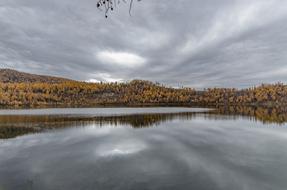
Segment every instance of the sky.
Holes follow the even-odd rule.
[[[0,68],[9,68],[31,73],[65,77],[77,80],[95,82],[99,81],[110,82],[137,79],[148,80],[175,87],[186,86],[196,88],[219,87],[229,87],[244,88],[264,83],[287,82],[287,0],[155,0],[143,0],[133,4],[131,16],[129,14],[129,4],[121,3],[117,6],[114,12],[106,19],[103,12],[96,8],[97,0],[0,0]]]

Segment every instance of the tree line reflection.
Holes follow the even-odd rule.
[[[218,116],[219,115],[224,116],[228,116],[228,119],[231,119],[231,117],[235,118],[239,116],[244,116],[245,118],[247,117],[251,120],[255,121],[259,121],[263,123],[264,124],[278,124],[282,125],[286,123],[287,121],[287,108],[285,107],[260,107],[252,106],[248,107],[244,106],[231,106],[227,107],[218,107],[214,110],[209,113],[209,117],[213,116],[211,115],[216,115],[217,118]]]
[[[105,116],[96,117],[80,116],[77,117],[73,116],[27,116],[0,116],[0,139],[5,139],[12,138],[26,134],[42,132],[47,130],[71,127],[83,127],[93,125],[100,127],[104,127],[108,125],[116,127],[124,125],[136,128],[153,127],[165,122],[171,121],[176,119],[183,120],[191,120],[197,117],[204,117],[205,119],[222,120],[235,120],[242,117],[255,121],[259,121],[265,124],[277,124],[282,125],[287,122],[287,109],[283,107],[270,108],[258,107],[243,107],[237,106],[235,107],[218,107],[210,111],[197,113],[197,112],[174,113],[154,114],[145,114]]]

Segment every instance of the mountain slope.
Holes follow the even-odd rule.
[[[7,83],[17,83],[26,82],[30,83],[33,82],[52,83],[59,83],[68,81],[72,81],[70,79],[60,78],[61,77],[56,77],[41,75],[32,74],[21,72],[15,70],[9,69],[0,69],[0,82]]]

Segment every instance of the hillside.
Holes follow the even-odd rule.
[[[202,91],[197,91],[190,88],[183,88],[177,89],[168,87],[155,83],[149,81],[135,80],[125,83],[89,83],[70,80],[61,78],[28,74],[6,69],[0,71],[0,105],[4,107],[15,107],[23,106],[28,107],[61,106],[63,107],[78,106],[113,105],[127,105],[131,106],[144,105],[183,105],[188,106],[192,105],[205,106],[220,106],[224,105],[243,106],[287,106],[287,86],[281,83],[268,85],[264,84],[260,86],[246,89],[220,88],[213,88]]]
[[[0,69],[0,82],[5,83],[21,83],[26,82],[30,83],[34,82],[53,83],[59,83],[67,81],[71,81],[71,80],[63,78],[49,76],[32,74],[21,72],[15,70],[9,69]]]

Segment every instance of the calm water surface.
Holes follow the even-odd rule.
[[[115,189],[126,190],[187,189],[204,190],[270,190],[287,190],[287,125],[281,116],[274,122],[273,112],[257,110],[248,116],[240,112],[235,114],[218,112],[208,112],[204,109],[176,108],[145,108],[114,109],[79,109],[67,110],[63,109],[12,111],[0,111],[0,128],[3,134],[3,138],[0,142],[0,190],[24,190],[28,189],[45,190],[111,190]],[[268,113],[265,117],[260,113]]]

